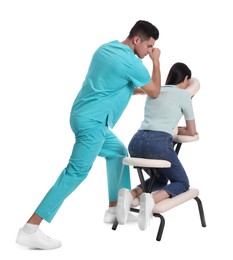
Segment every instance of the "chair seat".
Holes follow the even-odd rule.
[[[133,157],[127,157],[123,158],[123,164],[137,167],[154,168],[167,168],[171,167],[171,163],[169,161],[157,159],[149,159]]]
[[[199,195],[199,190],[195,188],[190,188],[190,189],[172,198],[169,198],[162,201],[158,203],[154,206],[153,213],[163,213],[185,202],[189,200],[193,199]],[[139,200],[137,199],[135,199],[132,204],[132,207],[138,207],[139,205]]]

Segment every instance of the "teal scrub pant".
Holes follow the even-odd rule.
[[[128,155],[127,149],[108,127],[105,123],[79,117],[71,117],[70,122],[71,128],[75,135],[75,142],[69,162],[66,168],[61,173],[57,180],[45,196],[37,208],[35,213],[48,222],[51,222],[53,218],[64,201],[79,185],[87,176],[97,156],[105,157],[106,161],[108,187],[109,201],[112,202],[117,201],[118,192],[120,188],[124,188],[131,189],[129,167],[122,164],[122,159]]]

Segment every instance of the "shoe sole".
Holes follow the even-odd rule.
[[[55,246],[50,247],[40,246],[35,246],[35,244],[33,243],[23,241],[25,242],[23,242],[18,239],[16,241],[17,245],[18,244],[22,246],[23,246],[34,249],[43,250],[49,250],[56,249],[62,246],[60,245],[62,244]]]
[[[140,229],[140,230],[145,231],[148,225],[149,219],[152,213],[152,210],[154,206],[155,205],[149,202],[151,201],[147,201],[147,198],[148,194],[143,193],[140,197],[140,211],[138,217],[138,225]]]
[[[129,212],[130,212],[130,208],[131,202],[130,205],[126,205],[126,203],[125,199],[127,195],[128,191],[129,190],[122,189],[119,191],[118,198],[118,203],[116,209],[116,214],[117,220],[119,224],[126,224]]]

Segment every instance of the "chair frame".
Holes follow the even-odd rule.
[[[133,167],[137,170],[138,174],[141,185],[144,192],[151,193],[153,185],[156,181],[159,175],[158,171],[156,171],[160,168],[148,168],[136,166]],[[157,233],[156,240],[159,241],[161,240],[163,232],[165,225],[165,220],[164,216],[160,213],[153,213],[153,216],[159,218],[160,222],[159,227]],[[198,196],[194,198],[196,200],[200,217],[202,227],[206,227],[206,224],[204,212],[202,202]],[[174,149],[178,156],[182,144],[175,141],[173,141],[173,145]],[[146,188],[145,181],[143,171],[146,171],[150,175],[151,179],[147,187]],[[118,225],[118,222],[116,218],[112,226],[112,230],[116,230]],[[131,207],[130,211],[137,213],[139,213],[139,209]]]

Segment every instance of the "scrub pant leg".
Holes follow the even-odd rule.
[[[48,222],[51,222],[60,207],[64,201],[79,185],[87,176],[96,158],[99,154],[105,157],[107,161],[108,182],[109,192],[109,198],[117,199],[118,188],[122,186],[129,187],[129,174],[127,168],[122,167],[122,159],[125,154],[125,149],[123,145],[114,135],[104,123],[79,117],[71,117],[70,122],[72,130],[75,134],[76,140],[68,165],[62,172],[54,184],[45,196],[35,211],[35,213]],[[113,145],[111,148],[111,140]]]
[[[120,188],[124,188],[131,189],[130,177],[130,173],[129,166],[123,164],[122,162],[123,158],[127,156],[128,154],[126,147],[124,145],[113,132],[109,129],[107,129],[107,133],[106,136],[105,141],[99,154],[99,156],[104,157],[106,160],[107,175],[108,185],[109,201],[112,202],[116,202],[118,197],[118,192]]]

